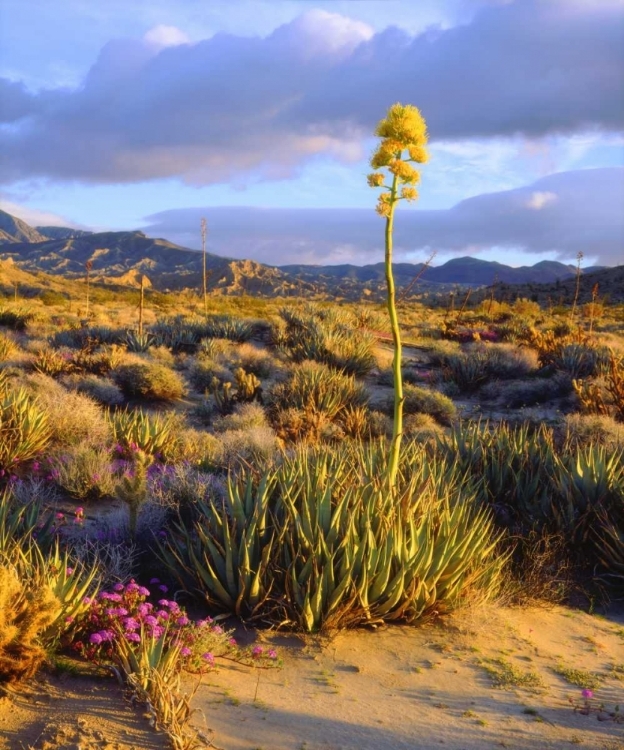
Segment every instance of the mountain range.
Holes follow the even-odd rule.
[[[144,274],[154,288],[162,291],[200,287],[202,278],[202,254],[162,239],[150,238],[140,231],[108,232],[93,232],[65,227],[41,226],[34,227],[4,211],[0,211],[0,259],[11,260],[21,269],[32,272],[40,271],[69,278],[85,277],[85,263],[91,260],[93,281],[136,286]],[[208,287],[212,293],[272,296],[327,296],[351,299],[382,296],[385,291],[385,271],[383,262],[361,266],[347,264],[322,266],[306,265],[271,266],[250,260],[240,260],[207,253]],[[411,293],[438,291],[457,285],[477,287],[499,283],[514,284],[554,283],[575,277],[577,267],[553,261],[542,261],[532,266],[515,267],[471,257],[455,258],[437,267],[399,262],[393,266],[398,290],[406,287],[421,274]],[[598,271],[600,267],[583,268],[583,273]]]

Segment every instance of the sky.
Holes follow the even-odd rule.
[[[519,266],[550,258],[573,263],[580,251],[584,264],[624,264],[624,0],[132,0],[4,0],[0,9],[0,207],[35,225],[68,225],[97,230],[139,230],[195,249],[201,246],[200,218],[208,219],[208,251],[272,264],[377,262],[383,259],[383,220],[375,214],[376,193],[366,183],[376,124],[395,101],[417,105],[428,124],[430,161],[422,167],[418,203],[399,206],[396,221],[396,260],[420,262],[436,251],[435,265],[464,254]]]

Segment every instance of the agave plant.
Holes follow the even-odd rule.
[[[112,427],[115,440],[124,448],[129,449],[132,445],[151,456],[159,454],[164,458],[176,456],[179,448],[178,423],[175,415],[169,414],[164,415],[147,412],[141,409],[128,409],[106,413]]]
[[[45,449],[50,441],[52,433],[46,413],[42,410],[35,400],[22,388],[14,390],[6,387],[0,388],[0,470],[11,471],[20,464],[33,459]]]
[[[278,535],[275,529],[271,506],[276,477],[271,472],[256,483],[251,475],[238,481],[229,478],[226,497],[220,508],[214,499],[198,500],[196,509],[197,519],[191,526],[179,522],[166,545],[159,544],[161,557],[169,569],[185,588],[202,592],[211,603],[240,615],[252,616],[259,612],[271,589],[272,581],[271,565],[273,549]]]
[[[413,622],[433,611],[439,612],[456,606],[469,589],[478,588],[484,598],[495,594],[504,560],[493,555],[498,540],[487,511],[476,506],[474,490],[467,494],[458,471],[439,462],[427,463],[424,451],[412,451],[405,468],[408,479],[402,477],[396,495],[389,489],[383,475],[384,456],[378,443],[365,455],[322,451],[286,460],[280,472],[281,496],[287,516],[282,559],[285,570],[286,608],[292,620],[307,630],[393,620]],[[452,495],[463,487],[461,501]]]
[[[559,530],[566,531],[577,542],[583,541],[587,536],[591,521],[597,512],[624,503],[624,455],[623,451],[613,452],[603,446],[589,445],[570,456],[556,457],[552,479],[554,488],[553,513]]]
[[[10,490],[6,489],[0,495],[0,557],[10,557],[16,548],[22,549],[28,547],[35,536],[41,549],[46,549],[51,545],[53,518],[52,513],[44,511],[40,502],[18,503],[12,496]]]
[[[298,451],[256,483],[250,472],[240,483],[230,482],[227,500],[220,509],[214,502],[198,504],[199,519],[190,527],[180,522],[167,545],[161,545],[160,556],[185,589],[199,589],[210,601],[238,614],[261,615],[313,631],[325,628],[391,620],[413,622],[430,612],[454,608],[471,591],[485,597],[495,594],[505,558],[494,554],[499,538],[486,509],[479,509],[474,491],[457,465],[428,459],[424,450],[415,448],[408,454],[398,496],[392,493],[383,477],[386,457],[381,443],[368,450],[346,446],[340,450]]]
[[[148,351],[150,347],[154,346],[156,342],[155,336],[145,332],[141,333],[134,331],[130,331],[126,334],[125,343],[128,351],[138,353],[143,353]]]

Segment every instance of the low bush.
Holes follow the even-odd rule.
[[[119,387],[111,380],[107,378],[102,378],[92,374],[88,375],[71,375],[63,379],[63,385],[68,388],[83,394],[91,398],[102,405],[110,407],[119,406],[124,403],[124,397]]]
[[[531,406],[570,396],[572,392],[572,382],[568,375],[558,374],[549,378],[536,378],[503,383],[497,382],[487,383],[480,391],[481,398],[486,401],[497,400],[504,407],[514,409]]]
[[[405,415],[416,414],[424,414],[432,417],[441,424],[448,425],[456,418],[456,408],[450,398],[435,390],[409,384],[405,384],[403,389],[404,395],[404,403],[403,407]],[[387,404],[388,413],[392,413],[394,405],[393,397]]]
[[[116,473],[112,465],[112,459],[109,451],[92,447],[87,444],[75,446],[64,453],[50,459],[50,472],[59,488],[74,499],[83,502],[100,499],[104,497],[113,495],[117,481]]]
[[[48,387],[39,389],[38,394],[39,402],[47,414],[52,434],[52,440],[57,448],[79,445],[86,446],[103,446],[110,445],[112,438],[112,431],[109,423],[101,407],[92,399],[88,396],[75,391],[69,391],[54,381]]]
[[[165,366],[151,363],[134,363],[122,365],[113,371],[112,375],[115,382],[127,398],[133,398],[156,401],[172,401],[180,399],[185,391],[183,382],[178,373]]]

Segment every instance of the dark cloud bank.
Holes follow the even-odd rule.
[[[359,148],[389,104],[397,100],[417,103],[424,113],[433,139],[482,138],[520,133],[530,136],[595,128],[621,130],[624,124],[624,9],[621,4],[572,0],[519,0],[482,9],[469,24],[412,37],[394,27],[373,35],[364,25],[319,11],[310,12],[261,39],[221,34],[196,44],[162,48],[146,41],[118,40],[106,44],[80,88],[29,92],[19,83],[0,80],[0,182],[36,177],[89,182],[131,182],[175,176],[193,184],[211,184],[249,173],[266,178],[287,176],[315,154],[328,153],[345,160],[360,158]],[[455,216],[467,210],[465,206],[452,209]]]
[[[562,259],[574,259],[579,251],[605,265],[624,265],[624,168],[606,168],[554,174],[520,189],[477,196],[461,202],[449,210],[424,211],[401,207],[395,225],[396,259],[421,261],[430,250],[462,255],[494,247],[518,249],[537,254],[556,252]],[[164,211],[148,217],[149,225],[145,230],[149,235],[165,237],[184,246],[198,247],[200,217],[206,216],[209,226],[209,249],[216,253],[241,258],[251,257],[269,264],[350,262],[360,264],[379,261],[383,254],[383,221],[370,209],[277,209],[210,207]]]

